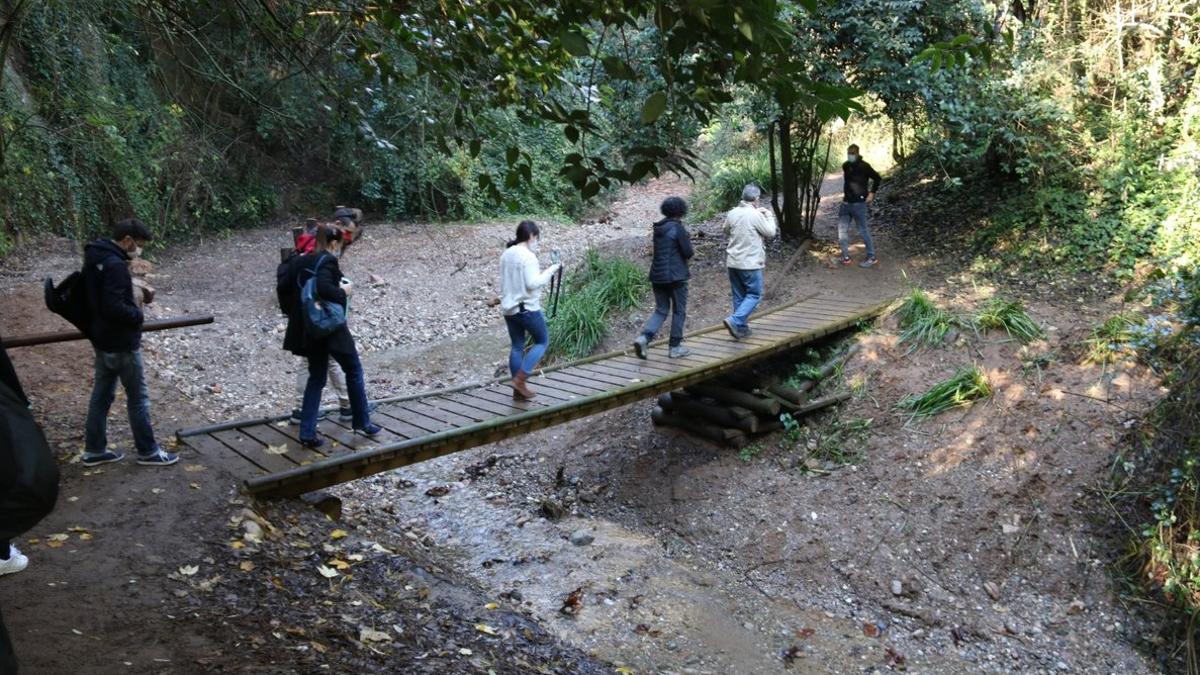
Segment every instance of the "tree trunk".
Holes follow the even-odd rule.
[[[796,169],[792,144],[792,119],[788,116],[781,116],[778,128],[780,151],[780,164],[782,176],[783,204],[783,217],[780,223],[782,237],[795,241],[801,241],[807,236],[800,213],[799,206],[797,202],[798,192]]]

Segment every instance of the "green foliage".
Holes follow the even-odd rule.
[[[992,389],[985,375],[977,366],[961,369],[951,378],[934,386],[924,393],[907,397],[897,404],[897,408],[911,413],[914,418],[930,417],[953,408],[968,405],[974,401],[992,396]]]
[[[625,312],[639,305],[650,287],[643,270],[625,259],[613,256],[602,256],[594,250],[588,250],[583,267],[567,279],[560,297],[557,313],[547,321],[551,340],[546,356],[576,358],[586,356],[596,348],[608,333],[607,321],[612,314]]]
[[[763,452],[764,448],[762,445],[756,444],[751,444],[740,449],[738,453],[738,458],[742,461],[748,463],[755,457]]]
[[[963,321],[937,306],[924,292],[917,288],[913,288],[895,311],[901,332],[899,341],[911,343],[916,347],[923,346],[940,346],[951,327],[963,325]]]
[[[1008,335],[1016,339],[1023,344],[1031,342],[1044,336],[1044,331],[1024,310],[1020,302],[997,297],[987,302],[975,317],[975,325],[984,329],[1004,329]]]
[[[1145,323],[1144,317],[1131,311],[1112,316],[1093,329],[1089,338],[1085,341],[1086,351],[1084,362],[1099,364],[1113,363],[1134,353],[1131,344],[1138,336],[1135,329]]]

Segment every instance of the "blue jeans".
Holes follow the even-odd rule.
[[[346,386],[352,412],[352,428],[361,430],[370,424],[364,374],[356,348],[352,345],[349,352],[331,351],[324,345],[318,345],[308,350],[307,356],[308,360],[309,376],[302,399],[300,437],[306,440],[315,439],[322,393],[328,377],[329,362],[331,358],[341,367],[345,374]]]
[[[843,258],[849,258],[849,227],[851,219],[853,219],[866,246],[867,259],[875,259],[875,251],[868,224],[868,215],[867,204],[863,202],[851,203],[844,202],[840,204],[838,216],[838,238]]]
[[[511,346],[509,362],[510,374],[515,375],[519,372],[532,373],[543,356],[549,344],[548,330],[542,311],[523,311],[513,315],[506,315],[505,320],[510,338]],[[533,344],[526,353],[526,335],[532,338]]]
[[[653,340],[670,314],[672,318],[670,333],[669,346],[674,347],[681,344],[683,336],[688,294],[688,281],[682,281],[669,284],[652,284],[656,305],[656,309],[643,328],[643,334],[647,340]]]
[[[155,455],[161,450],[155,439],[150,419],[150,403],[144,375],[144,366],[140,350],[112,353],[96,350],[94,369],[95,375],[85,428],[85,454],[95,455],[107,452],[107,417],[115,396],[117,381],[121,382],[126,395],[128,416],[137,452],[144,457]]]
[[[763,273],[761,269],[755,270],[741,270],[730,268],[728,270],[731,285],[733,314],[728,318],[738,330],[748,328],[748,319],[761,300],[763,292]]]

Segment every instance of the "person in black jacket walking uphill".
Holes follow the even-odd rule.
[[[130,260],[140,254],[143,244],[153,240],[149,230],[140,220],[130,218],[116,224],[111,239],[97,239],[85,247],[83,276],[90,310],[89,338],[95,351],[95,378],[89,406],[85,431],[85,449],[80,462],[87,466],[120,461],[125,455],[107,448],[107,416],[114,398],[117,380],[123,385],[126,395],[129,421],[138,455],[138,465],[161,466],[173,464],[179,459],[175,454],[163,451],[155,439],[150,420],[150,404],[140,346],[144,314],[134,300],[134,291],[129,266]]]
[[[849,265],[853,262],[848,252],[850,219],[854,220],[866,247],[866,259],[858,265],[864,268],[872,267],[878,263],[869,227],[867,206],[871,203],[882,179],[880,175],[869,163],[862,159],[857,145],[849,145],[847,155],[847,161],[842,165],[844,176],[844,199],[839,208],[838,235],[841,252],[840,265]]]
[[[374,438],[384,430],[370,421],[363,370],[352,335],[344,323],[332,333],[319,339],[307,333],[300,287],[315,275],[315,293],[321,302],[347,305],[353,287],[342,275],[337,261],[343,250],[345,231],[333,226],[320,224],[316,231],[316,244],[312,253],[291,259],[287,272],[278,279],[277,292],[282,301],[289,302],[288,321],[283,347],[287,350],[308,358],[309,377],[302,401],[300,431],[300,441],[305,447],[316,448],[325,444],[316,432],[322,391],[326,383],[330,357],[340,365],[345,374],[351,409],[353,432]]]
[[[682,358],[690,354],[690,350],[682,345],[688,293],[688,281],[690,277],[688,261],[694,254],[689,233],[680,221],[687,212],[687,203],[681,197],[669,197],[661,204],[661,212],[665,218],[653,224],[653,257],[649,275],[655,297],[656,309],[645,325],[641,334],[633,342],[637,357],[647,359],[647,346],[661,328],[668,315],[673,314],[669,342],[668,358]]]

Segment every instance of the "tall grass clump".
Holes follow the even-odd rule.
[[[976,366],[961,369],[951,378],[934,386],[923,394],[910,396],[897,403],[897,408],[910,412],[915,417],[930,417],[956,407],[970,405],[973,401],[992,396],[992,389],[984,373]]]
[[[1093,329],[1090,336],[1085,342],[1086,350],[1084,363],[1097,364],[1106,364],[1115,362],[1134,352],[1129,344],[1138,338],[1136,329],[1145,323],[1144,316],[1131,312],[1124,312],[1111,317]]]
[[[761,150],[744,154],[734,154],[714,162],[710,175],[702,181],[695,219],[702,220],[710,218],[737,205],[745,185],[755,184],[765,188],[771,186],[771,171],[769,158],[766,152]]]
[[[975,318],[975,323],[979,328],[988,329],[1004,329],[1010,337],[1014,338],[1023,344],[1031,342],[1044,336],[1044,331],[1025,311],[1020,302],[999,298],[993,298],[980,311]]]
[[[556,315],[548,319],[550,341],[547,356],[551,358],[578,358],[590,354],[608,334],[607,322],[611,313],[627,311],[637,306],[649,290],[649,283],[643,270],[631,262],[616,256],[603,256],[594,250],[589,250],[585,257],[584,265],[566,280],[560,297]],[[549,318],[550,300],[547,293],[543,298],[543,307]]]
[[[936,306],[926,293],[917,288],[913,288],[895,311],[901,329],[900,342],[908,342],[916,346],[939,346],[951,328],[962,323],[959,318]]]

